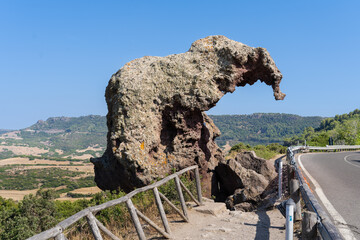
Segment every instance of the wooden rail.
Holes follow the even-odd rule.
[[[194,165],[168,176],[161,180],[145,187],[139,188],[120,198],[109,201],[100,205],[87,208],[75,214],[59,223],[54,227],[27,239],[28,240],[44,240],[54,238],[57,240],[64,240],[68,238],[63,234],[64,230],[81,219],[85,217],[95,239],[99,240],[103,239],[101,232],[114,240],[120,240],[120,238],[116,236],[109,230],[96,218],[96,214],[100,211],[124,202],[126,203],[129,212],[138,235],[139,239],[144,240],[146,237],[139,219],[140,217],[142,219],[155,229],[159,233],[166,238],[171,238],[171,232],[161,199],[168,203],[186,222],[189,222],[186,205],[183,194],[183,189],[197,205],[202,205],[202,199],[199,170],[197,165]],[[154,194],[155,200],[163,225],[164,229],[160,227],[138,210],[132,203],[131,198],[137,194],[148,190],[152,190]],[[182,211],[178,209],[175,205],[160,192],[157,188],[173,179],[174,179],[176,188],[180,201]],[[179,177],[186,172],[190,171],[194,169],[196,185],[197,193],[197,200],[181,181]]]

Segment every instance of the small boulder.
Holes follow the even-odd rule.
[[[235,156],[235,160],[239,163],[245,168],[247,169],[251,169],[258,173],[262,175],[269,181],[273,180],[277,176],[274,165],[273,165],[271,161],[258,157],[256,155],[254,151],[246,151],[244,152],[239,153]]]
[[[219,182],[219,190],[221,198],[216,199],[219,201],[225,201],[227,208],[231,210],[236,210],[251,211],[266,197],[263,193],[267,191],[269,185],[276,177],[275,167],[268,161],[262,158],[258,158],[254,152],[244,152],[238,154],[235,159],[231,159],[219,163],[219,164],[215,169],[216,175]]]
[[[264,191],[267,186],[269,182],[263,175],[259,174],[253,170],[244,168],[241,164],[234,159],[230,159],[220,163],[215,169],[219,183],[220,188],[219,191],[223,193],[227,196],[234,194],[235,190],[240,189],[247,189],[248,193],[253,197]]]

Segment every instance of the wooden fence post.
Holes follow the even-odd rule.
[[[161,200],[157,187],[156,187],[152,189],[155,197],[155,201],[159,211],[159,213],[161,217],[165,230],[168,234],[171,234],[171,232],[167,218]]]
[[[183,212],[183,213],[187,219],[189,219],[188,217],[186,204],[184,198],[180,184],[180,181],[178,176],[176,176],[175,179],[176,190],[177,190],[179,197],[181,205]]]
[[[199,171],[198,167],[196,168],[195,169],[195,176],[196,184],[197,192],[198,200],[201,206],[202,205],[203,205],[202,199],[201,184]]]
[[[126,202],[127,206],[136,230],[139,238],[141,240],[146,240],[146,237],[143,230],[140,222],[135,208],[130,198]]]
[[[55,240],[67,240],[67,239],[63,233],[60,234],[55,237]]]
[[[89,224],[92,231],[93,235],[96,240],[103,240],[102,236],[101,235],[100,231],[97,225],[95,219],[95,217],[90,211],[86,217],[88,222],[88,224]]]

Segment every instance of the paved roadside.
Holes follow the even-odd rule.
[[[273,240],[285,239],[285,219],[277,209],[266,211],[251,212],[231,211],[227,210],[224,203],[215,203],[207,201],[204,206],[191,208],[188,213],[190,219],[190,223],[171,223],[171,228],[174,239],[192,240],[193,239],[222,239],[226,240],[239,239],[254,239],[258,240],[275,239]],[[297,239],[294,235],[294,239]]]
[[[358,200],[360,197],[359,185],[360,179],[360,152],[338,152],[336,153],[316,153],[300,155],[299,160],[310,175],[309,179],[317,183],[312,182],[315,192],[320,201],[333,220],[335,225],[346,239],[360,239],[360,210],[358,206]]]

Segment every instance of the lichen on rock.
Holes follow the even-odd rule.
[[[112,76],[106,89],[106,100],[108,108],[107,121],[108,130],[107,141],[107,148],[103,156],[91,160],[95,167],[95,181],[100,188],[105,190],[116,190],[120,188],[126,191],[149,184],[153,180],[163,177],[175,170],[198,164],[207,195],[210,195],[211,184],[214,169],[223,158],[223,153],[213,140],[221,134],[213,122],[204,112],[215,106],[222,96],[228,92],[233,92],[237,86],[253,85],[258,79],[273,87],[275,99],[282,99],[286,96],[280,90],[279,86],[282,76],[266,49],[250,47],[222,36],[211,36],[195,41],[187,52],[163,57],[143,57],[132,61],[128,63]]]

